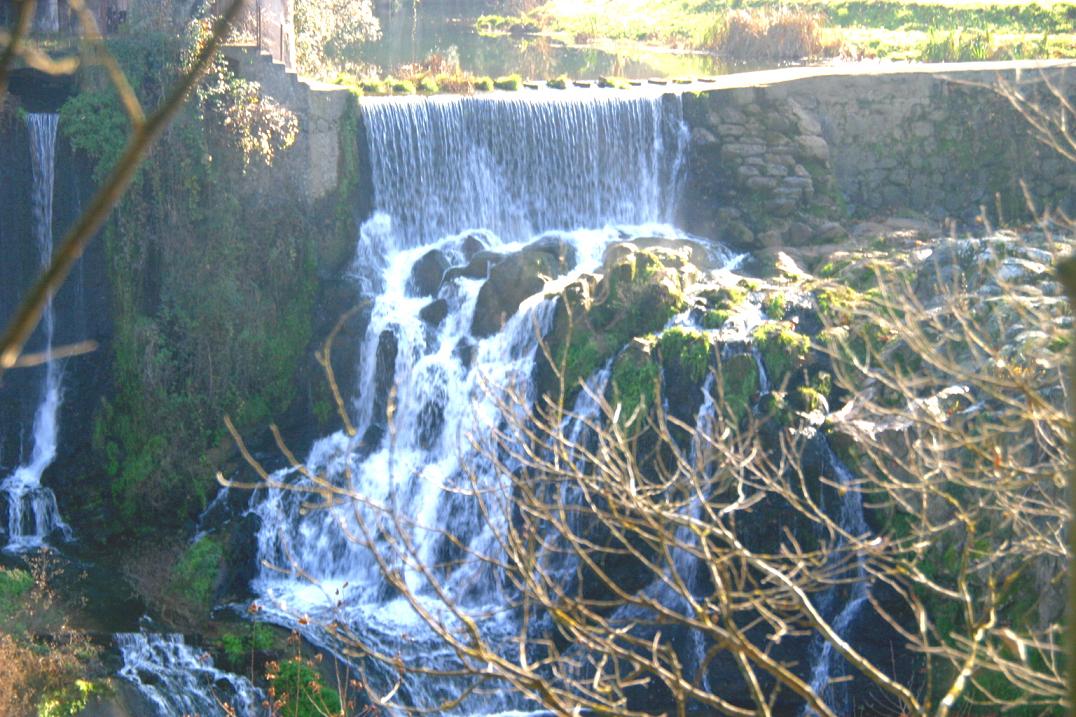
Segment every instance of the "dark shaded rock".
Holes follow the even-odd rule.
[[[505,255],[484,249],[474,254],[467,265],[462,267],[453,267],[447,270],[443,276],[442,283],[446,283],[461,277],[475,279],[484,279],[488,277],[492,267],[503,259]]]
[[[477,339],[495,334],[517,310],[522,301],[544,288],[546,279],[562,274],[574,265],[575,254],[571,246],[559,238],[550,236],[540,239],[517,253],[506,258],[491,268],[489,277],[479,292],[471,332]]]
[[[223,573],[216,597],[216,602],[228,602],[245,601],[253,596],[250,585],[258,572],[258,533],[261,527],[262,520],[256,513],[247,513],[234,524],[229,534],[225,548]]]
[[[453,352],[464,368],[469,369],[472,365],[474,360],[475,344],[465,336],[458,343]]]
[[[435,327],[440,325],[448,315],[448,305],[446,300],[442,299],[437,299],[421,309],[419,313],[420,318]]]
[[[380,335],[376,352],[375,391],[373,413],[373,422],[378,423],[384,423],[387,418],[387,411],[389,395],[395,381],[395,366],[398,350],[398,340],[395,334],[390,330],[386,329]]]
[[[460,245],[460,251],[466,261],[469,262],[479,253],[488,249],[488,244],[479,234],[471,234],[462,239]]]
[[[414,296],[435,296],[441,284],[443,275],[450,265],[443,252],[437,249],[433,249],[426,253],[413,265],[411,275],[407,285],[408,294]]]

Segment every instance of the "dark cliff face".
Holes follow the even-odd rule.
[[[108,384],[107,349],[111,332],[108,283],[103,247],[93,241],[54,299],[55,321],[54,348],[92,340],[99,348],[86,355],[66,359],[63,364],[63,404],[60,411],[59,456],[46,482],[64,465],[77,464],[85,460],[89,448],[93,413]],[[11,114],[0,123],[0,320],[5,326],[41,270],[41,259],[35,235],[32,202],[33,169],[25,118]],[[31,449],[34,412],[40,400],[44,368],[10,370],[0,382],[0,478],[27,457]],[[87,166],[76,158],[60,132],[57,138],[53,204],[54,247],[59,244],[93,194]],[[43,331],[37,330],[25,349],[31,353],[45,349]]]

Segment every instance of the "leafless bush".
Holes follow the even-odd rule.
[[[713,51],[729,59],[742,61],[783,60],[788,61],[821,56],[826,49],[821,37],[822,16],[816,12],[782,5],[776,8],[763,7],[732,10],[719,19],[707,34],[705,45]]]

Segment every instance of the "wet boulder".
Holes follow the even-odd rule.
[[[524,300],[542,290],[547,279],[561,275],[574,266],[575,256],[574,249],[564,241],[554,237],[545,237],[504,259],[490,269],[489,277],[479,292],[472,325],[472,335],[479,339],[495,334],[516,311]]]
[[[492,267],[504,259],[504,255],[496,252],[483,249],[473,254],[466,265],[462,266],[452,267],[445,272],[441,283],[448,283],[459,278],[486,279],[489,275]]]
[[[460,241],[459,251],[465,260],[469,262],[479,253],[488,249],[488,241],[480,234],[469,234]]]
[[[437,299],[424,307],[420,310],[419,315],[422,320],[434,327],[438,326],[444,321],[448,314],[448,305],[446,299]]]
[[[450,264],[444,253],[438,249],[432,249],[421,257],[413,266],[407,286],[408,294],[414,296],[435,296],[439,290],[444,274],[449,268]]]
[[[258,551],[258,536],[262,522],[257,514],[249,512],[231,526],[225,547],[222,575],[215,599],[217,603],[245,601],[253,597],[251,583],[257,575],[259,570]]]
[[[375,394],[372,417],[375,422],[384,424],[387,420],[387,413],[389,396],[395,382],[395,372],[396,360],[399,348],[397,336],[391,330],[385,329],[379,336],[376,352]]]

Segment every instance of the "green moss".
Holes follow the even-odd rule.
[[[240,669],[250,658],[252,652],[264,652],[278,647],[278,641],[274,629],[267,624],[251,622],[247,625],[242,625],[225,631],[218,637],[218,642],[228,667],[234,670]]]
[[[746,299],[748,294],[748,290],[737,285],[729,285],[714,289],[709,289],[701,292],[700,296],[706,303],[709,308],[727,310],[731,311],[742,305]]]
[[[712,350],[710,339],[707,335],[699,331],[687,328],[675,327],[662,333],[657,345],[662,364],[666,371],[675,371],[682,372],[686,380],[692,383],[701,383],[708,372]]]
[[[780,320],[784,319],[787,311],[787,300],[783,292],[777,291],[770,295],[766,300],[763,307],[767,317],[772,320]]]
[[[493,83],[496,89],[510,91],[517,91],[521,89],[523,81],[521,76],[517,74],[498,77]]]
[[[704,328],[716,330],[722,328],[726,321],[732,316],[732,312],[724,309],[714,309],[706,312],[703,317],[702,321]]]
[[[212,603],[213,593],[223,558],[223,549],[218,541],[210,537],[203,537],[188,548],[173,570],[171,587],[184,601],[204,611],[208,611]]]
[[[793,413],[789,405],[784,392],[778,391],[770,391],[761,398],[760,405],[760,412],[766,419],[775,421],[780,425],[786,426],[792,424]]]
[[[391,90],[387,82],[383,80],[366,80],[360,83],[360,86],[363,92],[370,95],[385,95],[389,94]]]
[[[810,349],[810,339],[796,332],[790,323],[783,322],[767,322],[756,328],[753,334],[753,340],[760,353],[771,383],[776,386],[782,385],[792,370],[804,362]]]
[[[569,78],[565,75],[560,75],[559,77],[552,79],[547,82],[548,87],[561,90],[567,89],[570,82]]]
[[[760,383],[757,364],[750,354],[736,354],[721,362],[719,370],[721,379],[721,388],[720,399],[728,417],[739,424],[751,411],[754,398],[760,388]]]
[[[826,400],[822,393],[814,388],[807,386],[800,386],[794,392],[794,402],[797,409],[803,411],[825,411],[827,404]]]
[[[620,357],[615,364],[611,378],[614,405],[619,404],[620,410],[618,421],[621,426],[629,430],[641,428],[645,423],[650,408],[657,395],[657,389],[660,372],[659,367],[647,356],[640,352],[630,351]]]

